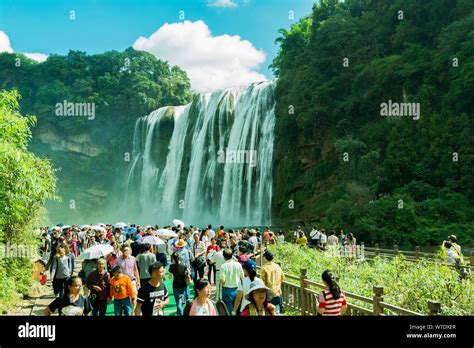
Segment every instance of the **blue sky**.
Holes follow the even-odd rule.
[[[256,50],[265,53],[265,60],[258,57],[256,52],[248,53],[253,55],[245,69],[250,69],[255,74],[259,73],[270,79],[272,74],[268,67],[279,48],[273,43],[278,36],[277,30],[283,27],[287,28],[301,17],[310,13],[314,0],[126,0],[0,0],[0,29],[8,36],[12,49],[16,52],[31,52],[49,54],[53,53],[64,54],[71,49],[85,51],[90,54],[103,52],[114,49],[120,51],[132,46],[139,37],[148,38],[163,25],[184,22],[179,17],[180,11],[184,11],[185,20],[195,23],[201,19],[215,38],[224,35],[239,35],[242,40],[248,40]],[[161,47],[164,43],[158,38],[155,43],[148,42],[149,51],[157,55],[164,52],[154,48],[153,44]],[[70,21],[69,16],[71,10],[75,11],[76,19]],[[169,52],[162,59],[174,60]],[[294,11],[294,20],[289,19],[289,11]],[[216,1],[222,6],[209,6]],[[240,50],[242,46],[238,44],[235,50]],[[217,45],[222,52],[222,46]],[[177,62],[183,61],[177,58]]]

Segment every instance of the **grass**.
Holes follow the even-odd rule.
[[[423,259],[417,262],[407,261],[401,256],[391,260],[380,257],[371,260],[359,261],[350,260],[346,258],[328,256],[327,254],[307,247],[301,247],[287,243],[282,245],[270,246],[275,255],[275,261],[280,262],[285,273],[299,275],[301,269],[307,269],[308,279],[321,283],[321,273],[327,269],[332,270],[339,279],[339,284],[343,290],[371,298],[373,294],[373,286],[384,286],[384,302],[414,311],[427,314],[429,312],[428,305],[428,300],[441,302],[442,315],[473,315],[473,285],[471,279],[460,280],[458,273],[440,262],[436,263]],[[357,304],[369,308],[367,303],[352,301]]]

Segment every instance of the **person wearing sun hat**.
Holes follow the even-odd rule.
[[[261,280],[257,276],[257,264],[252,260],[248,260],[241,265],[244,271],[245,277],[246,278],[242,279],[238,286],[238,290],[236,300],[235,298],[233,313],[236,313],[236,315],[240,315],[244,310],[249,303],[251,302],[247,300],[243,294],[248,294],[251,283],[257,280]]]
[[[276,314],[274,305],[270,303],[271,299],[273,298],[273,294],[272,290],[265,286],[262,280],[256,278],[250,285],[248,293],[244,297],[250,302],[242,312],[240,316],[275,316]]]
[[[176,251],[178,254],[180,262],[187,267],[193,273],[192,276],[194,276],[193,268],[191,267],[192,255],[191,251],[185,247],[189,244],[184,240],[179,238],[178,242],[176,242],[175,246],[177,249]],[[171,264],[173,264],[175,260],[171,259]]]

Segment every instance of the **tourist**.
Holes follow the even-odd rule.
[[[47,234],[49,233],[44,233],[42,234],[42,238],[44,241],[42,248],[41,246],[41,251],[42,259],[45,264],[46,265],[50,259],[51,255],[51,237]]]
[[[321,251],[322,250],[326,250],[327,244],[327,236],[325,230],[322,230],[321,232],[320,239],[319,243]]]
[[[216,243],[216,239],[212,237],[210,245],[207,248],[206,254],[206,258],[208,266],[208,278],[211,284],[212,284],[212,274],[214,277],[214,285],[216,282],[216,265],[215,261],[212,260],[212,256],[217,252],[221,249],[220,248]]]
[[[299,231],[299,233],[298,237],[296,241],[296,244],[302,246],[306,246],[307,244],[307,238],[304,232],[305,231]]]
[[[207,228],[207,236],[209,239],[209,240],[215,237],[216,233],[213,229],[212,231],[212,225],[208,225]]]
[[[130,278],[134,290],[134,294],[136,294],[141,285],[140,282],[139,273],[137,263],[135,257],[131,255],[131,248],[127,246],[123,246],[122,251],[122,255],[118,256],[113,265],[113,268],[119,266],[122,272]]]
[[[187,244],[188,243],[183,240],[179,240],[176,244],[177,250],[179,256],[180,262],[186,266],[191,272],[194,280],[194,271],[192,267],[191,262],[193,258],[191,251],[186,248]],[[174,262],[172,258],[171,260],[171,264],[175,263]]]
[[[257,231],[254,229],[251,230],[251,235],[248,240],[248,244],[252,247],[250,251],[253,255],[257,249],[258,245]]]
[[[196,296],[190,307],[189,314],[191,316],[216,316],[217,312],[215,307],[213,303],[210,299],[211,291],[211,286],[206,279],[201,279],[196,282],[195,286]]]
[[[463,260],[463,256],[461,251],[461,247],[457,242],[457,237],[454,235],[450,235],[448,238],[452,246],[453,251],[456,253],[457,257],[460,260],[461,264]]]
[[[270,229],[268,226],[263,234],[263,240],[265,245],[272,244],[274,236],[274,234]]]
[[[238,239],[237,235],[231,235],[229,240],[229,244],[225,243],[225,246],[227,246],[232,250],[233,254],[233,256],[237,258],[239,255],[238,243]],[[221,244],[224,245],[224,242]]]
[[[273,296],[272,292],[262,281],[258,279],[251,283],[250,284],[249,291],[246,295],[246,299],[250,302],[242,312],[241,316],[276,316],[275,306],[272,304],[270,302]]]
[[[284,242],[285,244],[285,235],[283,231],[281,230],[280,230],[278,235],[278,239],[279,243],[283,244]]]
[[[252,260],[247,260],[242,266],[244,273],[245,277],[239,282],[237,296],[235,300],[232,315],[240,315],[242,312],[250,302],[246,298],[244,295],[250,292],[250,285],[254,280],[259,279],[257,276],[257,267],[256,263]]]
[[[192,246],[192,250],[193,260],[192,265],[194,269],[194,281],[203,278],[206,264],[206,258],[205,256],[206,252],[206,248],[205,244],[202,240],[202,234],[201,237],[201,241],[198,234],[194,234],[194,241]]]
[[[310,239],[311,237],[310,245],[316,247],[318,246],[321,234],[321,233],[315,225],[310,233]]]
[[[186,280],[187,278],[191,278],[191,271],[184,264],[180,262],[180,258],[178,252],[174,252],[172,255],[172,259],[173,261],[169,268],[169,276],[170,280],[173,276],[173,284],[172,282],[173,293],[177,307],[176,316],[183,316],[183,309],[190,297],[189,294],[188,282]]]
[[[450,241],[445,241],[444,240],[443,245],[445,249],[445,262],[449,265],[456,265],[456,263],[459,259],[459,257],[453,247]]]
[[[240,280],[244,278],[244,275],[242,267],[237,261],[233,260],[232,253],[233,252],[228,248],[224,250],[223,255],[226,261],[224,263],[220,268],[220,271],[218,275],[218,280],[222,285],[222,299],[226,306],[230,316],[232,312],[235,300],[237,295],[237,291]]]
[[[339,241],[337,235],[336,237],[336,233],[333,229],[333,231],[331,231],[331,235],[328,237],[327,238],[327,245],[328,247],[337,246]]]
[[[346,312],[347,308],[347,304],[344,293],[341,290],[339,286],[336,282],[333,273],[327,270],[322,273],[322,279],[325,286],[325,289],[320,293],[319,298],[317,305],[318,307],[317,312],[324,316],[338,316],[342,315]]]
[[[106,315],[108,294],[110,293],[110,274],[106,270],[106,260],[102,258],[97,261],[97,269],[92,272],[88,277],[86,281],[86,287],[90,290],[92,299],[92,304],[93,309],[91,314],[96,317],[98,313],[101,317]]]
[[[145,283],[138,293],[137,300],[137,306],[135,310],[135,315],[152,316],[164,316],[164,307],[169,304],[169,297],[168,292],[164,283],[165,275],[166,271],[164,265],[160,262],[156,262],[149,266],[149,273],[151,276],[150,280]]]
[[[80,230],[79,230],[77,234],[78,240],[79,253],[83,253],[85,244],[86,242],[86,229],[84,228]]]
[[[65,315],[70,316],[84,316],[89,314],[92,308],[91,304],[87,298],[81,294],[82,286],[83,288],[82,281],[78,276],[70,277],[65,285],[65,290],[63,294],[59,297],[58,297],[47,306],[44,311],[44,315],[49,316],[57,310],[59,311],[59,315],[61,316]]]
[[[215,265],[216,272],[216,276],[215,283],[216,281],[215,298],[215,302],[219,301],[222,297],[222,285],[219,280],[220,269],[225,262],[226,261],[223,255],[225,249],[221,249],[215,253],[214,254],[211,258],[211,260]]]
[[[93,236],[92,235],[89,239],[89,241],[87,247],[88,248],[98,245],[98,244],[95,237]]]
[[[71,277],[73,268],[72,267],[72,262],[70,257],[66,256],[66,252],[64,246],[61,245],[56,248],[57,253],[54,258],[52,262],[51,269],[51,275],[54,295],[61,297],[64,293],[67,280]]]
[[[151,277],[148,271],[150,265],[156,262],[156,255],[152,252],[153,248],[149,243],[143,244],[144,251],[137,256],[136,260],[139,271],[140,284],[143,284],[148,281]]]
[[[57,248],[61,243],[61,238],[59,234],[60,230],[60,228],[56,226],[52,228],[53,234],[51,238],[51,249],[50,258],[46,264],[46,268],[49,269],[52,265],[52,263],[54,259],[57,254]]]
[[[343,229],[340,230],[339,240],[339,244],[342,248],[346,243],[346,239],[347,239]]]
[[[216,239],[219,243],[221,239],[222,239],[224,235],[224,226],[220,226],[220,227],[214,238],[216,238]]]
[[[68,258],[70,258],[71,272],[71,277],[74,273],[75,267],[75,257],[76,257],[73,251],[71,250],[73,250],[72,246],[66,243],[67,244],[64,244],[65,253]]]
[[[112,270],[113,277],[111,278],[110,291],[109,297],[107,301],[109,304],[112,298],[114,301],[114,310],[115,316],[132,316],[132,303],[134,303],[136,299],[136,291],[129,276],[123,273],[120,266],[115,266]]]
[[[351,257],[351,258],[356,256],[356,239],[351,232],[348,236],[345,244],[349,247],[348,248],[349,257]]]
[[[263,253],[264,263],[260,272],[260,277],[266,286],[272,290],[274,296],[270,302],[275,306],[276,314],[283,313],[284,309],[283,304],[283,299],[281,286],[285,279],[285,276],[281,268],[277,263],[273,262],[274,256],[270,250],[266,250],[264,254]]]

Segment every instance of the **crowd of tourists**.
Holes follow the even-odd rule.
[[[285,314],[285,308],[282,293],[282,286],[285,276],[279,264],[275,262],[273,252],[265,247],[272,244],[285,242],[284,232],[273,233],[268,227],[262,232],[258,229],[227,229],[221,226],[215,231],[211,225],[201,229],[191,226],[166,226],[161,229],[157,226],[116,226],[100,224],[93,226],[57,226],[41,229],[44,240],[42,250],[43,260],[50,272],[55,298],[44,311],[45,315],[58,311],[60,315],[91,315],[106,316],[108,304],[113,303],[113,313],[117,316],[164,316],[172,295],[176,307],[176,316],[212,316],[216,315],[239,316],[272,316]],[[323,315],[343,315],[347,307],[344,294],[339,287],[332,272],[326,271],[321,275],[326,288],[318,297],[318,312]],[[75,266],[78,257],[82,260],[80,272],[75,273]],[[167,277],[171,280],[171,286],[164,283]],[[256,259],[261,261],[261,268],[257,267]]]

